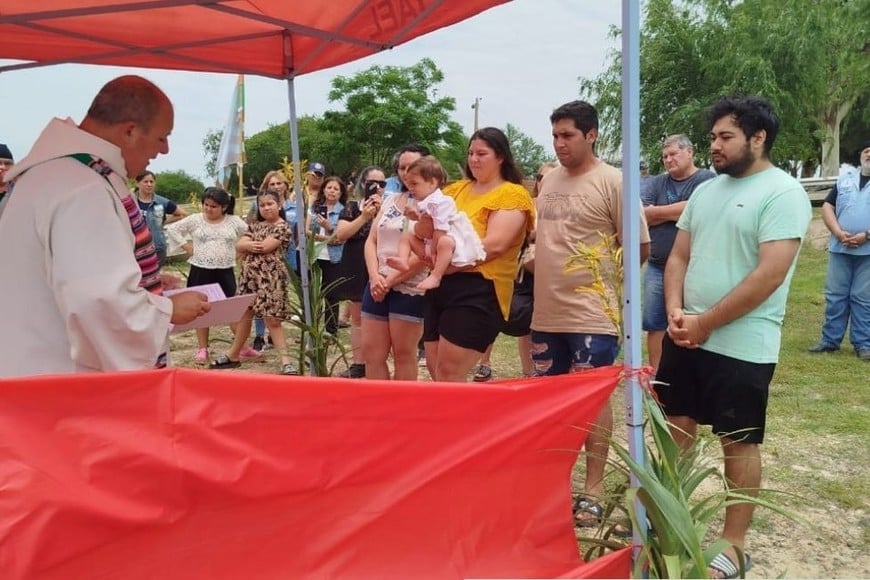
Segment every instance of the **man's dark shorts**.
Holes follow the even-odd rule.
[[[657,382],[666,384],[655,384],[655,390],[666,414],[670,416],[688,416],[700,424],[711,425],[714,433],[742,443],[763,443],[769,387],[776,367],[775,363],[753,363],[700,349],[688,349],[677,346],[669,336],[665,334],[661,361],[656,377]]]

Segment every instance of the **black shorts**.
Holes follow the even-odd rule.
[[[669,336],[665,334],[661,359],[656,378],[655,390],[666,414],[670,416],[688,416],[700,424],[711,425],[714,433],[742,443],[762,443],[764,436],[769,387],[776,367],[776,363],[753,363],[700,349],[687,349],[676,346]]]
[[[216,269],[212,269],[202,268],[191,264],[187,282],[188,287],[204,285],[216,283],[220,285],[226,297],[231,297],[236,295],[237,287],[234,268]]]
[[[458,346],[483,353],[495,340],[505,323],[498,302],[493,282],[474,272],[460,272],[442,277],[440,287],[426,292],[424,302],[424,321],[423,342],[437,341],[441,337]]]

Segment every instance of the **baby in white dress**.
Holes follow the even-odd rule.
[[[387,258],[387,264],[396,270],[408,271],[412,252],[421,259],[431,258],[433,266],[428,276],[416,286],[419,290],[426,290],[439,287],[443,276],[450,265],[461,268],[474,265],[486,258],[483,245],[466,214],[458,210],[452,197],[447,196],[439,189],[445,179],[445,173],[438,160],[431,156],[423,156],[408,168],[404,181],[416,202],[418,216],[427,215],[432,218],[434,229],[432,239],[421,240],[411,232],[404,233],[401,238],[397,257]]]

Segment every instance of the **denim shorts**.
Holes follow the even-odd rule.
[[[394,319],[417,323],[423,323],[423,296],[406,294],[395,290],[390,290],[381,302],[376,302],[371,295],[370,285],[366,283],[362,299],[361,316],[376,320],[387,321]]]
[[[653,264],[648,262],[645,267],[643,293],[642,331],[663,331],[667,330],[668,325],[663,286],[664,266]]]
[[[575,333],[557,333],[532,330],[531,334],[532,346],[532,356],[536,375],[561,375],[573,371],[612,365],[619,351],[618,337],[610,335]]]

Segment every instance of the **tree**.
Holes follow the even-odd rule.
[[[697,144],[706,141],[706,128],[701,125],[701,112],[723,94],[758,94],[769,98],[783,121],[773,156],[777,164],[795,170],[794,161],[812,165],[823,164],[823,174],[835,174],[839,159],[839,128],[870,82],[870,61],[867,57],[867,19],[858,8],[864,0],[756,0],[752,2],[734,2],[730,0],[648,0],[641,37],[641,145],[646,157],[653,160],[653,169],[657,169],[661,139],[671,133],[686,132]],[[595,79],[581,79],[581,94],[595,103],[601,113],[602,148],[617,150],[621,140],[621,56],[614,51],[609,67]],[[704,147],[695,147],[703,158]],[[619,30],[612,29],[612,36],[619,36]]]
[[[156,175],[156,190],[158,194],[171,200],[177,203],[188,203],[192,195],[197,197],[202,193],[205,188],[204,184],[194,177],[181,170],[175,171],[165,171]]]
[[[350,77],[338,76],[333,79],[329,98],[330,102],[343,104],[343,110],[326,112],[319,127],[329,141],[329,159],[338,174],[372,164],[389,167],[394,152],[403,145],[415,142],[427,145],[432,151],[449,152],[452,158],[461,144],[464,159],[465,137],[459,125],[449,119],[455,108],[455,100],[450,97],[439,97],[437,85],[443,81],[443,74],[430,59],[425,58],[411,67],[373,66]],[[457,159],[442,159],[449,171]]]
[[[223,134],[223,130],[217,129],[211,129],[206,134],[202,141],[204,152],[206,173],[209,177],[216,178],[218,173],[217,170],[217,159]]]
[[[244,169],[246,182],[251,176],[258,185],[269,171],[279,169],[283,161],[292,159],[289,124],[285,122],[276,124],[270,124],[267,129],[253,135],[244,141],[248,161]],[[330,137],[322,128],[322,119],[314,116],[303,116],[297,119],[298,136],[301,161],[319,161],[325,164],[329,173],[335,173],[334,159],[330,150]]]
[[[529,177],[534,176],[541,164],[548,160],[547,154],[545,148],[541,145],[537,143],[530,137],[511,124],[507,124],[505,132],[513,154],[516,163],[522,172],[524,176]]]
[[[344,104],[345,110],[326,112],[323,117],[305,116],[298,119],[300,155],[303,161],[319,161],[326,165],[328,173],[344,176],[367,165],[381,165],[389,174],[393,153],[405,144],[416,142],[428,146],[441,161],[452,178],[460,177],[466,158],[467,140],[460,125],[449,118],[455,107],[453,98],[439,98],[437,87],[444,77],[431,60],[424,59],[416,65],[409,67],[374,66],[350,77],[335,76],[329,96],[330,102]],[[245,181],[252,176],[257,184],[269,170],[278,168],[283,160],[291,157],[289,126],[286,122],[273,125],[245,140],[248,163],[244,168]],[[221,131],[211,130],[203,141],[210,175],[216,175],[216,160]]]

